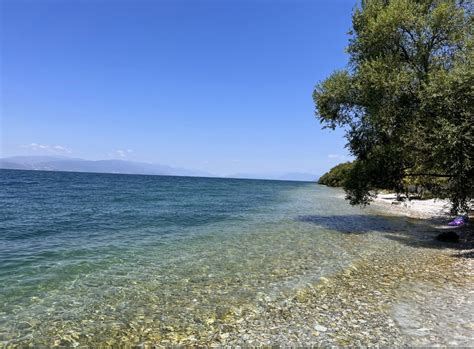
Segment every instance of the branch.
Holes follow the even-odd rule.
[[[406,62],[411,64],[412,62],[411,63],[411,58],[404,46],[400,43],[397,43],[397,46],[401,49]]]

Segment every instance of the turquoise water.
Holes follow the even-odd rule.
[[[198,333],[209,329],[215,319],[225,319],[227,313],[251,308],[261,297],[275,299],[348,266],[354,260],[383,246],[387,241],[375,235],[358,234],[368,228],[386,231],[404,229],[409,222],[399,219],[378,217],[346,204],[338,191],[311,183],[299,182],[127,175],[1,170],[0,177],[0,343],[70,344],[95,343],[114,343],[121,335],[137,343],[146,339],[157,340],[165,333]]]

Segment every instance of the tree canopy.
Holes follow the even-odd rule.
[[[346,131],[347,148],[356,159],[344,184],[348,199],[353,204],[367,204],[372,200],[375,188],[402,191],[406,182],[416,182],[451,200],[453,212],[468,210],[470,199],[474,197],[474,124],[473,109],[474,105],[473,28],[473,1],[437,0],[364,0],[354,11],[352,21],[353,25],[347,50],[350,60],[346,69],[336,71],[316,86],[313,96],[316,107],[316,115],[325,128],[343,127]]]
[[[337,165],[332,168],[326,173],[319,178],[318,183],[319,184],[325,185],[333,187],[343,187],[349,174],[349,173],[353,166],[353,163],[349,162],[345,162]]]

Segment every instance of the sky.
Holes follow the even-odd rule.
[[[334,165],[348,159],[342,130],[323,130],[314,115],[313,88],[334,70],[344,68],[349,58],[345,52],[355,0],[113,0],[1,0],[1,129],[0,156],[29,155],[57,155],[91,159],[121,159],[150,162],[205,171],[219,175],[238,173],[305,172],[320,175]]]

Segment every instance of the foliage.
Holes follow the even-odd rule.
[[[373,197],[375,188],[402,191],[405,183],[413,181],[451,199],[453,212],[467,210],[469,201],[474,195],[474,125],[473,108],[474,104],[473,29],[473,1],[447,0],[364,0],[353,14],[353,28],[348,48],[350,62],[347,69],[335,72],[316,86],[313,96],[316,107],[316,115],[325,128],[343,127],[346,131],[347,147],[357,159],[344,185],[348,198],[352,204],[368,204]]]
[[[353,166],[353,163],[349,162],[339,164],[332,168],[329,171],[319,178],[318,183],[319,184],[325,185],[333,187],[343,187],[350,171]]]

